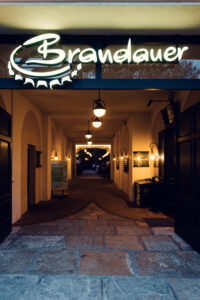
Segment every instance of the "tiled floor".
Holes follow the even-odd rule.
[[[12,233],[0,246],[0,300],[91,300],[170,300],[174,299],[187,300],[200,300],[200,256],[194,251],[180,238],[174,234],[173,228],[165,227],[150,228],[145,222],[133,221],[109,214],[97,208],[93,203],[86,209],[70,217],[47,223],[35,225],[28,225],[21,227],[14,227]]]

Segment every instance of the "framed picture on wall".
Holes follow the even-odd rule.
[[[133,167],[149,167],[149,152],[147,151],[134,151],[133,154]]]

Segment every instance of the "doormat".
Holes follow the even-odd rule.
[[[151,227],[174,227],[174,219],[168,217],[166,218],[143,218],[144,221]]]

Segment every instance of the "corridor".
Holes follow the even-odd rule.
[[[86,208],[70,216],[48,222],[29,225],[14,226],[12,232],[0,246],[0,299],[25,300],[58,300],[62,299],[75,300],[134,300],[167,299],[194,300],[200,299],[200,256],[194,251],[181,239],[174,232],[173,227],[151,227],[141,219],[132,219],[114,215],[99,208],[92,200]],[[108,181],[104,189],[115,189]],[[88,193],[89,197],[94,193],[91,182],[91,188]],[[82,186],[86,179],[82,179]],[[115,190],[115,198],[117,190]]]

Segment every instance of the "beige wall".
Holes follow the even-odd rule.
[[[123,190],[129,197],[131,200],[132,194],[131,189],[132,181],[131,183],[132,173],[132,156],[131,158],[132,140],[131,136],[132,128],[132,120],[130,117],[128,120],[115,135],[114,139],[113,140],[113,148],[112,153],[116,159],[116,160],[113,160],[111,156],[111,161],[112,167],[111,165],[112,173],[112,178],[119,188]],[[123,157],[128,156],[129,158],[129,173],[124,172],[123,163],[123,159],[121,159],[122,155]],[[119,160],[119,171],[116,167],[117,161],[118,158]]]
[[[27,198],[26,189],[24,188],[24,184],[27,184],[27,174],[25,170],[25,166],[24,164],[27,159],[26,154],[26,150],[23,156],[22,149],[24,152],[24,144],[22,138],[22,133],[24,121],[27,113],[31,111],[34,115],[37,121],[38,127],[42,137],[42,117],[41,112],[21,95],[19,91],[13,90],[13,119],[12,117],[13,124],[13,134],[12,157],[12,181],[13,179],[12,192],[13,222],[17,221],[21,216],[21,214],[25,212],[26,207],[25,202]],[[42,192],[41,188],[37,192],[37,201],[40,201],[42,198]],[[31,127],[29,127],[29,131],[30,137],[26,138],[30,140],[28,141],[33,144],[34,140],[32,140]],[[39,144],[41,148],[37,150],[43,150],[42,144]],[[42,187],[42,179],[40,179]],[[40,170],[36,173],[41,172]],[[25,134],[28,135],[28,133]]]
[[[113,179],[117,186],[125,192],[129,196],[129,200],[132,201],[133,197],[132,192],[133,183],[137,180],[146,178],[150,178],[154,176],[154,172],[153,161],[150,160],[150,167],[141,168],[133,167],[133,151],[150,151],[149,145],[153,142],[152,138],[151,123],[151,117],[150,113],[138,113],[133,113],[129,118],[126,123],[115,135],[113,142],[113,151],[114,155],[119,157],[119,161],[120,167],[118,171],[116,168],[116,161],[113,161]],[[124,147],[127,151],[129,159],[129,173],[125,173],[123,169],[123,160],[120,159],[121,153]]]
[[[22,130],[21,143],[21,211],[23,215],[27,210],[28,208],[27,201],[28,203],[27,195],[28,191],[27,190],[28,168],[28,144],[33,145],[36,147],[36,151],[41,151],[41,136],[40,131],[37,120],[35,115],[32,111],[28,111],[24,119]],[[36,189],[35,194],[35,200],[37,204],[41,199],[41,191],[42,187],[41,185],[42,173],[41,168],[36,168],[36,172],[35,185]]]
[[[13,176],[12,174],[13,186],[13,222],[16,222],[27,209],[27,150],[28,144],[35,145],[37,150],[42,151],[42,168],[36,168],[36,203],[42,200],[47,200],[51,199],[51,152],[53,148],[57,148],[59,159],[61,160],[65,160],[67,155],[70,155],[70,161],[68,161],[68,180],[72,177],[71,167],[72,147],[71,143],[64,134],[63,131],[57,128],[49,115],[41,112],[33,105],[22,96],[20,92],[15,90],[13,93],[13,146],[12,159],[13,163],[12,168]],[[11,99],[7,90],[3,95],[8,97],[5,99]],[[11,111],[11,103],[9,106],[9,101],[7,100],[8,105]]]

